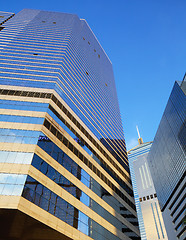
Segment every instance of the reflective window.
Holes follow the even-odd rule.
[[[34,153],[17,152],[5,151],[0,151],[0,162],[9,163],[27,164],[30,164],[32,160]]]
[[[39,124],[43,124],[44,118],[32,117],[23,116],[7,115],[0,115],[0,121],[7,122],[15,122],[24,123]]]
[[[26,179],[27,175],[18,174],[14,174],[0,173],[0,195],[21,195]]]
[[[0,99],[0,108],[5,109],[14,109],[18,110],[35,111],[46,112],[46,111],[48,107],[48,103],[44,103],[30,102],[25,102],[9,100],[4,100]]]
[[[5,142],[3,143],[10,142],[14,143],[29,144],[37,144],[38,139],[41,132],[37,131],[26,130],[12,129],[6,129],[0,128],[0,142]]]

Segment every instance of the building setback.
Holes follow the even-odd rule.
[[[139,135],[138,143],[140,143],[135,147],[128,151],[128,156],[130,169],[135,200],[138,217],[140,231],[142,240],[151,240],[151,239],[155,240],[162,239],[160,240],[168,239],[167,236],[162,216],[159,204],[154,186],[148,164],[147,157],[153,142],[149,142],[143,143],[142,137],[141,139]]]
[[[182,82],[175,82],[175,83],[170,96],[161,120],[156,134],[150,151],[148,157],[148,161],[160,205],[166,229],[169,240],[173,240],[177,239],[182,240],[186,238],[185,228],[186,230],[185,221],[185,170],[186,148],[186,124],[185,126],[186,118],[186,78],[185,76]]]
[[[1,225],[0,238],[13,240],[20,239],[38,240],[43,239],[51,240],[58,239],[68,240],[85,239],[108,240],[131,239],[135,240],[140,239],[136,210],[131,183],[127,156],[112,67],[113,66],[91,30],[85,20],[79,19],[76,15],[35,10],[25,9],[16,14],[0,12],[0,125],[0,221]]]

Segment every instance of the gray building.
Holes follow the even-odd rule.
[[[137,146],[128,151],[128,156],[131,175],[134,192],[135,201],[138,217],[140,231],[142,240],[149,240],[168,239],[167,236],[162,216],[159,204],[154,186],[148,164],[147,157],[152,145],[152,142],[145,142],[145,144],[139,134],[138,144]]]
[[[148,157],[148,161],[154,184],[159,201],[164,220],[167,233],[169,240],[173,240],[178,239],[182,240],[186,238],[185,228],[186,230],[185,221],[185,171],[186,149],[186,80],[185,76],[182,82],[175,82],[166,107],[161,120]]]
[[[105,240],[124,240],[129,239],[136,240],[140,239],[137,217],[130,176],[124,137],[113,73],[112,64],[85,20],[71,14],[25,9],[15,15],[11,13],[0,12],[0,155],[0,239],[9,239],[13,240],[22,239],[38,240],[42,239],[53,240],[57,239],[70,240],[88,239]]]

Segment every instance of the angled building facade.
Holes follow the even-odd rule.
[[[38,240],[43,239],[74,239],[96,239],[111,240],[129,239],[138,240],[140,237],[126,150],[113,73],[112,66],[110,61],[86,22],[75,15],[26,9],[17,14],[0,12],[0,123],[0,217],[1,227],[0,238],[13,240],[22,239]]]
[[[130,168],[135,200],[138,217],[140,231],[142,240],[149,240],[153,239],[154,240],[162,239],[168,240],[162,216],[159,204],[154,186],[148,164],[147,157],[152,145],[152,142],[143,143],[142,137],[141,139],[139,135],[138,145],[132,149],[128,151],[128,155],[129,163]]]
[[[149,166],[151,171],[152,177],[159,201],[167,232],[168,239],[173,240],[178,239],[182,240],[186,238],[185,199],[185,170],[186,148],[186,80],[185,76],[182,82],[175,82],[166,107],[161,120],[148,157]]]

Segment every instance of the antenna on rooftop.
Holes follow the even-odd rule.
[[[140,136],[139,130],[137,124],[136,127],[138,135],[138,141],[139,145],[144,143],[143,142],[143,141],[141,137]]]
[[[138,138],[140,138],[140,135],[139,130],[137,125],[136,127],[138,135]]]

